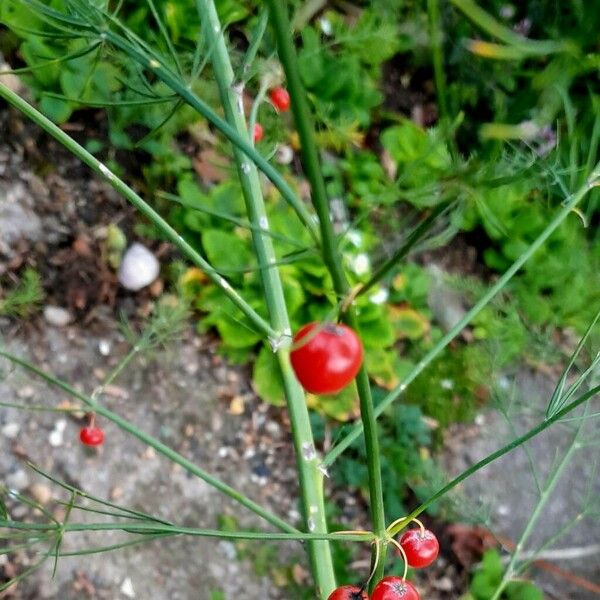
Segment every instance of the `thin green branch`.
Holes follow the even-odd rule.
[[[387,394],[375,410],[375,416],[379,417],[388,407],[404,393],[406,389],[425,369],[460,333],[489,303],[507,284],[512,278],[556,230],[588,193],[592,189],[597,186],[600,175],[600,164],[598,164],[585,184],[565,202],[562,208],[539,236],[529,247],[450,331],[441,338],[438,342],[397,386]],[[363,427],[362,422],[357,422],[346,435],[324,458],[323,465],[328,468],[361,434]]]
[[[96,523],[65,523],[61,524],[37,523],[6,520],[0,520],[0,528],[20,531],[69,532],[96,531],[123,531],[128,533],[158,535],[159,534],[180,535],[226,539],[238,539],[262,541],[311,541],[322,540],[342,542],[372,542],[375,538],[374,533],[287,533],[244,531],[232,531],[183,527],[150,523],[141,523],[137,522],[125,523],[121,522],[115,523],[100,522]]]
[[[403,523],[409,524],[412,519],[416,518],[434,503],[448,493],[458,485],[475,473],[499,458],[509,453],[527,442],[553,425],[563,417],[595,396],[600,393],[600,385],[594,387],[558,412],[552,417],[540,423],[535,427],[470,467],[439,490],[417,508],[408,515]],[[401,524],[390,532],[391,535],[396,535],[405,525]]]
[[[412,231],[404,242],[389,259],[379,266],[368,281],[360,287],[355,297],[363,295],[379,282],[397,266],[399,262],[407,256],[414,247],[425,235],[431,228],[435,222],[449,207],[449,203],[442,203],[434,208],[424,220]]]

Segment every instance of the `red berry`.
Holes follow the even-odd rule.
[[[262,140],[264,136],[264,130],[261,124],[260,123],[256,123],[254,124],[253,135],[253,139],[255,143],[256,143]]]
[[[423,568],[428,566],[437,558],[439,551],[439,543],[434,533],[426,529],[423,532],[419,527],[405,532],[400,539],[400,544],[406,554],[406,558],[409,566],[415,568]]]
[[[415,587],[409,582],[397,576],[389,576],[384,578],[377,584],[372,593],[371,600],[420,600],[420,597]]]
[[[355,586],[347,585],[338,588],[333,591],[328,598],[328,600],[368,600],[367,592]]]
[[[285,88],[281,87],[277,87],[270,91],[269,97],[272,103],[278,112],[285,112],[289,109],[290,105],[290,96],[288,92]]]
[[[87,426],[82,428],[81,428],[79,436],[82,444],[89,446],[97,446],[102,444],[105,436],[104,432],[101,428],[93,426]]]
[[[308,392],[316,394],[333,394],[338,392],[348,385],[354,378],[360,369],[363,357],[363,349],[360,340],[355,332],[345,325],[323,324],[315,321],[304,326],[294,337],[294,348],[290,355],[292,366],[300,383]]]

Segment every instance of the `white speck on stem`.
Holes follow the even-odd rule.
[[[262,229],[268,229],[269,224],[268,220],[266,216],[261,216],[259,219],[259,224]]]
[[[231,288],[232,290],[230,283],[229,285],[228,281],[221,277],[219,280],[219,284],[220,284],[222,288],[230,290]]]
[[[151,59],[149,62],[149,67],[153,69],[156,69],[160,67],[160,63],[156,60],[155,59]]]
[[[314,505],[311,505],[309,508],[309,512],[312,514],[314,514],[318,513],[318,507]]]
[[[407,386],[405,385],[407,384],[401,384],[399,389],[401,393],[405,391]]]
[[[100,162],[98,166],[100,171],[103,176],[110,180],[113,180],[115,176],[114,175],[107,166]]]
[[[251,169],[251,167],[249,163],[245,162],[241,164],[241,169],[244,174],[247,175],[250,173]]]
[[[329,473],[327,467],[326,468],[323,464],[319,464],[318,466],[318,470],[320,471],[323,476],[329,478]]]
[[[313,444],[309,442],[302,443],[302,454],[303,458],[307,461],[313,460],[317,457],[316,451]]]
[[[213,29],[216,34],[220,33],[220,29],[219,25],[214,25]]]
[[[315,521],[311,516],[307,521],[307,526],[309,531],[312,532],[316,529],[316,525]]]

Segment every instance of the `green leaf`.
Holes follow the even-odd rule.
[[[8,512],[5,504],[4,497],[5,490],[4,489],[0,489],[0,520],[8,520]]]
[[[307,402],[310,408],[339,421],[346,421],[355,416],[358,405],[358,397],[356,388],[354,384],[348,386],[338,393],[331,395],[307,395]]]
[[[202,238],[202,243],[207,255],[209,261],[216,269],[231,270],[235,272],[248,267],[254,262],[254,258],[248,243],[233,233],[231,233],[216,229],[204,231]]]
[[[279,366],[275,355],[269,347],[263,346],[260,351],[254,366],[252,380],[254,389],[264,402],[277,406],[285,406],[285,394]]]
[[[398,339],[405,339],[416,340],[422,337],[429,331],[430,327],[429,320],[420,312],[410,307],[404,306],[393,306],[389,308],[393,319],[394,328]]]
[[[505,594],[508,600],[544,600],[544,594],[536,585],[531,582],[525,581],[512,581],[505,587]]]
[[[74,108],[72,104],[61,99],[47,96],[43,96],[40,101],[39,106],[40,111],[46,115],[51,120],[59,124],[67,121],[71,115]]]

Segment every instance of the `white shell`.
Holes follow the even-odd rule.
[[[127,250],[123,256],[118,272],[118,279],[122,286],[131,291],[138,291],[150,284],[158,277],[160,266],[158,261],[151,251],[141,244],[134,242]]]

